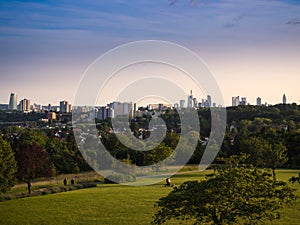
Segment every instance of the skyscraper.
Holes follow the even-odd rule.
[[[235,97],[232,97],[232,106],[238,106],[240,103],[239,96]]]
[[[193,106],[193,100],[192,89],[190,92],[190,95],[188,95],[187,103],[187,107],[190,108],[194,107]]]
[[[11,92],[10,97],[8,108],[10,110],[17,110],[17,95],[13,93],[12,94]]]
[[[282,103],[285,104],[286,104],[287,100],[286,96],[287,95],[283,94]]]
[[[247,101],[246,97],[242,97],[240,102],[239,105],[247,105]]]
[[[213,106],[212,105],[212,99],[210,95],[207,95],[208,108],[209,107]]]
[[[29,100],[25,98],[26,99],[21,100],[19,104],[19,110],[23,112],[30,112],[30,100]]]
[[[179,106],[180,108],[184,108],[185,106],[185,100],[180,100],[179,102]]]
[[[257,97],[256,101],[256,105],[259,106],[261,106],[261,98],[259,97]]]
[[[63,113],[69,113],[70,111],[68,110],[70,110],[69,106],[68,101],[63,100],[65,101],[60,101],[60,112]]]

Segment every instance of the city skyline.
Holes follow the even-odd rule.
[[[137,107],[145,107],[151,105],[158,104],[162,104],[171,105],[176,108],[175,105],[176,105],[180,108],[185,108],[185,107],[189,108],[193,107],[197,108],[204,107],[211,107],[222,106],[217,104],[217,103],[213,101],[213,96],[209,95],[200,98],[192,94],[192,90],[187,94],[187,99],[178,99],[177,101],[169,103],[164,101],[150,102],[146,104],[138,104]],[[49,103],[45,104],[41,104],[37,101],[33,101],[30,99],[22,97],[18,100],[18,94],[11,91],[7,102],[0,102],[0,105],[7,105],[9,110],[14,110],[25,101],[30,102],[26,105],[35,106],[33,105],[44,106],[49,106],[49,105],[62,108],[63,107],[65,112],[69,112],[71,111],[69,107],[73,104],[64,98],[63,98],[54,104]],[[249,102],[247,96],[239,96],[241,95],[231,97],[231,104],[224,106],[226,107],[244,105],[255,105],[259,106],[266,105],[287,104],[298,103],[294,102],[289,102],[287,96],[284,92],[281,97],[281,101],[274,104],[270,104],[266,101],[261,101],[264,100],[261,96],[257,96],[255,102]],[[95,104],[95,107],[103,106],[107,106],[113,102],[131,102],[135,104],[137,103],[129,100],[127,101],[119,101],[115,99],[115,100],[110,101],[103,104]],[[24,110],[27,111],[29,110]]]
[[[257,96],[262,97],[262,103],[276,104],[282,102],[282,96],[284,92],[289,103],[300,103],[298,87],[300,76],[299,60],[300,56],[300,5],[299,1],[290,0],[286,1],[280,0],[271,1],[263,0],[257,0],[245,2],[240,0],[202,1],[192,1],[198,4],[189,4],[189,0],[178,0],[175,4],[169,5],[169,1],[126,1],[122,0],[108,1],[69,2],[64,1],[2,1],[0,5],[1,9],[0,18],[0,75],[2,79],[0,93],[0,103],[7,103],[11,92],[15,92],[19,96],[44,105],[49,104],[56,104],[63,99],[68,99],[72,105],[79,83],[86,69],[95,59],[109,50],[123,44],[134,41],[149,39],[162,40],[174,42],[190,49],[199,55],[210,68],[223,95],[225,105],[230,107],[233,96],[246,96],[248,102],[255,104]],[[110,97],[110,93],[106,92],[102,103],[113,101]],[[203,93],[199,90],[193,90],[198,97],[205,96],[210,93]],[[118,85],[122,85],[122,80],[118,80]],[[176,83],[186,81],[182,79]],[[190,92],[186,87],[185,92]]]

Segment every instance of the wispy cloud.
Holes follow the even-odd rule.
[[[300,18],[295,18],[293,19],[288,21],[287,24],[292,25],[300,25]]]

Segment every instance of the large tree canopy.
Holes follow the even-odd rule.
[[[237,164],[231,161],[228,165],[226,169],[218,170],[217,173],[203,181],[189,181],[184,183],[179,187],[170,192],[167,196],[160,199],[156,205],[158,209],[154,217],[153,224],[162,224],[172,219],[183,220],[192,220],[194,224],[211,223],[218,225],[225,224],[254,224],[261,220],[273,220],[279,217],[279,210],[284,203],[289,203],[295,198],[294,191],[284,182],[274,182],[272,178],[271,174],[265,172],[254,168],[247,168],[243,166],[237,166]]]
[[[0,192],[5,192],[7,191],[14,185],[15,181],[15,174],[17,170],[15,158],[14,160],[14,154],[9,143],[2,139],[1,134],[0,136]]]
[[[28,188],[28,192],[30,195],[31,189],[31,183],[32,179],[40,177],[44,177],[51,176],[53,172],[53,163],[52,165],[49,159],[48,154],[43,148],[38,145],[34,143],[30,143],[32,144],[22,144],[16,154],[16,159],[18,167],[17,176],[18,179],[26,183],[27,183]]]

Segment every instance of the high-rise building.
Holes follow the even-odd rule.
[[[70,111],[70,106],[68,102],[69,101],[67,101],[63,100],[65,101],[60,101],[60,112],[63,113],[69,113]]]
[[[238,106],[240,103],[239,96],[235,97],[232,97],[232,106]]]
[[[196,108],[198,107],[198,103],[196,98],[193,98],[193,107]]]
[[[13,93],[11,93],[10,96],[8,108],[10,110],[17,110],[17,95]]]
[[[257,97],[256,101],[256,105],[259,106],[261,106],[262,105],[261,100],[263,100],[259,97]]]
[[[102,106],[104,107],[101,107],[97,109],[96,110],[96,118],[101,120],[105,120],[105,119],[114,117],[114,109],[111,108],[107,106]]]
[[[210,95],[207,95],[207,99],[208,107],[211,107],[212,105],[212,99]]]
[[[285,94],[283,94],[282,103],[285,104],[287,103],[287,99]]]
[[[184,108],[185,106],[185,100],[180,100],[179,103],[180,108]]]
[[[23,112],[30,112],[30,100],[29,100],[25,98],[26,99],[23,99],[20,101],[18,107],[17,105],[18,110],[22,111]]]
[[[192,108],[193,106],[193,100],[192,89],[190,92],[190,95],[188,95],[187,102],[187,106],[188,108]]]
[[[242,97],[240,102],[239,105],[247,105],[247,101],[246,97]]]
[[[108,107],[112,109],[113,109],[113,116],[111,117],[115,117],[121,115],[129,115],[131,119],[132,118],[134,117],[134,106],[132,102],[123,102],[125,103],[117,102],[113,102],[109,104],[108,103]]]

